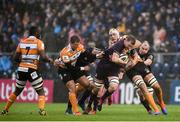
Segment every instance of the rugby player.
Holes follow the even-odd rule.
[[[70,40],[69,45],[64,48],[60,51],[60,56],[58,64],[60,66],[58,71],[62,78],[62,80],[65,84],[69,91],[69,99],[72,105],[73,111],[75,116],[76,115],[81,115],[81,114],[78,109],[77,102],[76,93],[76,89],[75,82],[78,82],[83,88],[87,89],[92,87],[93,89],[93,84],[90,84],[90,82],[87,78],[82,70],[83,70],[82,67],[76,66],[77,60],[81,54],[85,54],[89,53],[87,52],[82,44],[80,44],[80,39],[76,36],[72,36]],[[94,55],[94,57],[95,59],[97,55]]]
[[[158,101],[162,111],[162,113],[166,115],[167,113],[167,112],[163,98],[163,95],[162,90],[159,84],[153,74],[151,74],[147,75],[144,79],[144,80],[150,82],[146,85],[148,86],[148,91],[152,94],[153,94],[153,90],[155,90],[156,96],[157,94]],[[150,52],[150,46],[148,42],[146,41],[144,41],[141,45],[137,51],[137,52],[140,57],[144,62],[144,63],[149,69],[151,72],[151,65],[153,62],[154,57]],[[137,93],[139,94],[141,102],[144,106],[148,112],[148,113],[152,113],[147,101],[144,97],[140,89],[138,87],[137,89]]]
[[[109,31],[109,35],[108,48],[112,47],[119,39],[120,38],[118,30],[114,28],[111,28]],[[93,96],[91,96],[88,102],[87,108],[86,109],[84,113],[85,114],[96,114],[97,104],[96,106],[97,102],[96,103],[97,99],[94,100],[92,97]],[[108,89],[109,83],[105,82],[104,86],[101,87],[99,91],[99,92],[103,92],[104,90],[102,89],[106,88],[104,89]],[[111,96],[109,96],[108,99],[109,102],[111,100]],[[93,110],[91,106],[94,101],[94,105]],[[100,95],[96,96],[99,98]],[[100,94],[102,93],[97,93]]]
[[[11,105],[13,104],[17,97],[23,90],[26,84],[27,80],[29,81],[39,96],[38,101],[39,114],[42,115],[46,115],[45,106],[45,92],[43,86],[43,80],[38,70],[39,58],[40,56],[47,62],[53,63],[53,60],[46,55],[45,52],[44,43],[39,39],[38,39],[40,34],[38,28],[34,26],[32,26],[29,31],[29,37],[23,40],[22,39],[18,45],[18,46],[14,55],[14,60],[19,63],[19,65],[17,71],[16,82],[16,86],[15,90],[9,97],[4,109],[1,114],[5,115],[6,114],[7,114]]]
[[[91,66],[90,66],[92,63],[93,62],[97,59],[93,56],[101,52],[100,51],[100,50],[96,48],[92,49],[94,48],[89,48],[87,49],[85,50],[89,52],[90,53],[84,54],[86,53],[82,53],[77,60],[76,65],[77,66],[79,66],[80,67],[82,72],[84,72],[84,73],[89,81],[91,82],[89,83],[93,83],[94,81],[93,77],[92,76],[89,71]],[[91,93],[91,89],[87,88],[89,89],[85,89],[78,83],[76,83],[76,94],[78,95],[79,92],[84,91],[81,98],[78,100],[78,104],[84,112],[85,108],[85,101],[89,96]],[[72,114],[72,106],[70,102],[71,101],[68,101],[68,105],[65,113],[68,114]]]
[[[119,75],[120,69],[124,69],[124,67],[127,63],[127,61],[125,61],[120,58],[120,54],[126,53],[127,50],[133,48],[133,45],[134,47],[136,41],[134,37],[130,35],[126,38],[122,39],[124,40],[119,41],[113,45],[113,46],[103,52],[105,52],[105,54],[104,56],[97,65],[96,73],[97,73],[95,85],[97,86],[95,90],[93,90],[94,96],[93,94],[94,99],[97,99],[97,94],[99,90],[100,87],[107,81],[109,84],[109,86],[107,90],[103,96],[101,98],[98,104],[98,110],[101,111],[102,107],[102,105],[105,99],[111,95],[118,87],[119,83]]]
[[[167,114],[166,106],[165,105],[163,99],[162,91],[161,88],[156,79],[152,73],[147,65],[151,63],[152,63],[152,61],[148,59],[144,62],[138,54],[136,50],[134,49],[130,51],[130,59],[131,59],[127,65],[126,73],[129,78],[134,82],[137,87],[139,87],[139,88],[143,94],[143,95],[145,98],[149,103],[154,110],[156,112],[153,114],[158,115],[160,114],[160,112],[154,101],[153,97],[150,94],[146,86],[147,83],[149,85],[154,89],[159,101],[161,109],[163,113],[163,114]],[[142,48],[142,46],[140,49],[141,52]]]

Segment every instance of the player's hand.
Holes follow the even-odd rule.
[[[99,52],[101,53],[96,54],[96,58],[102,58],[104,54],[104,51]]]
[[[56,59],[54,62],[54,66],[58,68],[58,67],[65,68],[65,66],[61,64],[62,63],[58,60],[60,59]]]
[[[80,70],[85,71],[89,71],[90,69],[90,67],[88,66],[83,66],[85,67],[80,67]]]
[[[84,71],[89,71],[90,70],[90,66],[85,66],[84,69]]]
[[[61,62],[57,59],[55,59],[54,64],[55,67],[59,67],[60,63]]]

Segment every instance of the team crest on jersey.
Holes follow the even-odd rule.
[[[38,76],[36,72],[32,72],[31,75],[32,79],[34,79],[38,77]]]

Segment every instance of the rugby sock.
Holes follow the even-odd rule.
[[[76,94],[74,93],[69,93],[69,99],[71,103],[73,110],[74,113],[79,112],[77,103]]]
[[[86,99],[88,98],[91,93],[91,92],[92,91],[87,89],[83,94],[83,95],[79,101],[77,102],[80,104],[84,104]]]
[[[112,93],[111,93],[107,90],[101,98],[102,102],[108,97],[111,96]]]
[[[44,109],[45,107],[45,97],[46,96],[42,95],[38,97],[38,108],[40,109]]]
[[[96,95],[92,93],[91,92],[90,100],[89,98],[88,106],[87,107],[91,108],[91,106],[94,100],[97,99],[97,95]]]
[[[161,108],[165,108],[165,104],[163,100],[163,96],[162,91],[161,89],[155,89],[155,92],[157,96],[159,103],[159,104]]]
[[[97,109],[98,101],[100,98],[101,97],[96,97],[98,98],[94,100],[94,104],[93,109],[95,112]]]
[[[154,100],[152,95],[149,93],[145,94],[144,93],[145,98],[149,103],[154,110],[155,112],[159,112],[159,110]]]
[[[68,100],[68,104],[67,109],[71,109],[72,108],[72,104],[71,104],[70,100]]]
[[[16,99],[17,96],[13,93],[10,94],[12,95],[10,95],[8,100],[4,109],[8,111],[10,107]]]
[[[147,100],[141,100],[141,102],[146,109],[147,111],[151,111],[153,109],[151,109]]]

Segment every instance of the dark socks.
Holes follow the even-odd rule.
[[[91,94],[88,104],[89,109],[90,108],[94,100],[95,101],[97,99],[97,95],[96,95],[92,93]]]
[[[113,93],[111,93],[107,90],[101,98],[102,102],[103,101],[112,94]]]
[[[91,91],[90,90],[86,90],[83,94],[81,98],[78,102],[78,104],[84,104],[86,99],[88,98],[91,93]]]
[[[152,110],[149,105],[148,101],[146,100],[141,100],[141,102],[146,109],[148,111]]]
[[[68,104],[67,109],[71,109],[72,107],[72,106],[69,100],[68,99]]]

